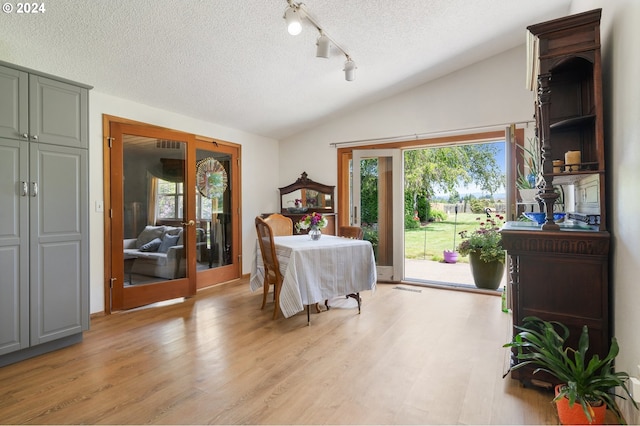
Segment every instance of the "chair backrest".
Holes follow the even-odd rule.
[[[276,254],[275,245],[273,237],[274,237],[272,229],[268,223],[260,217],[256,217],[255,223],[257,234],[266,274],[268,275],[270,270],[280,282],[280,272],[279,263]]]
[[[363,239],[363,231],[361,227],[355,226],[340,226],[338,232],[338,236],[344,237],[361,240]]]
[[[282,236],[293,235],[293,220],[281,214],[275,213],[270,215],[264,220],[268,223],[272,230],[274,236]]]

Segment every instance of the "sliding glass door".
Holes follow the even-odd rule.
[[[379,281],[398,281],[402,280],[403,254],[403,219],[404,213],[403,200],[401,150],[353,150],[353,187],[351,217],[351,224],[362,227],[365,232],[365,238],[371,241],[374,247],[378,277]]]

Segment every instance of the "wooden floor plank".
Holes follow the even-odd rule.
[[[0,368],[0,423],[29,424],[464,424],[552,424],[558,421],[548,393],[525,388],[510,378],[503,379],[504,353],[502,348],[509,325],[509,315],[501,312],[499,296],[405,285],[379,284],[376,291],[363,293],[362,315],[355,309],[332,309],[328,312],[312,313],[311,326],[307,326],[305,312],[287,319],[271,320],[273,304],[260,311],[262,294],[249,292],[247,279],[200,291],[196,297],[184,301],[93,318],[83,342],[56,352]]]

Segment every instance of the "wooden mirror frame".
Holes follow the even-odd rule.
[[[281,213],[286,214],[311,212],[328,213],[334,213],[335,205],[335,186],[325,185],[314,181],[308,178],[306,172],[303,172],[300,177],[293,183],[284,187],[279,188],[281,201]],[[296,199],[288,200],[286,196],[293,193],[298,190],[302,191],[299,199],[303,202],[301,208],[297,210],[295,205],[288,206],[289,202]],[[307,191],[313,191],[317,192],[318,196],[324,195],[324,199],[311,198],[307,198]],[[315,204],[309,201],[315,199]]]

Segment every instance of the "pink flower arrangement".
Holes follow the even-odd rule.
[[[315,212],[306,215],[295,225],[297,230],[303,229],[316,228],[323,228],[327,226],[327,219],[320,213]]]

